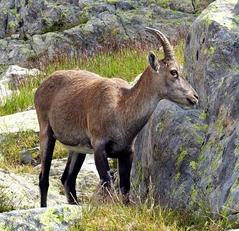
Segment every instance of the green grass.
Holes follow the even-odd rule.
[[[164,231],[207,231],[221,231],[227,229],[233,228],[233,224],[231,223],[224,217],[216,221],[207,213],[199,213],[191,211],[166,209],[163,209],[159,206],[153,206],[146,203],[139,203],[129,206],[124,206],[119,202],[108,204],[92,203],[83,208],[82,216],[77,224],[71,227],[70,231],[123,231],[127,230],[131,231],[157,231],[155,230]]]
[[[27,87],[22,87],[19,93],[15,91],[11,97],[6,99],[5,104],[1,107],[0,108],[0,115],[4,115],[11,114],[15,112],[22,111],[26,109],[30,106],[33,105],[33,101],[32,94],[33,96],[32,90]]]
[[[0,143],[0,168],[8,170],[12,172],[25,172],[32,173],[34,172],[33,167],[32,165],[24,165],[21,163],[20,154],[21,151],[31,149],[39,146],[39,139],[38,134],[37,134],[32,131],[28,131],[26,132],[22,132],[5,135],[3,139]],[[62,158],[67,156],[67,151],[57,140],[53,156],[54,159]],[[39,155],[38,151],[34,152],[33,151],[32,158],[37,159]]]
[[[127,48],[112,52],[111,51],[101,52],[97,54],[92,57],[83,57],[79,59],[70,59],[62,58],[46,66],[43,71],[45,73],[34,78],[30,78],[24,85],[9,98],[8,98],[3,106],[0,106],[0,116],[6,115],[25,110],[33,105],[34,94],[34,90],[38,87],[41,81],[52,73],[57,70],[68,69],[81,69],[90,71],[109,78],[113,77],[117,77],[122,78],[128,81],[132,81],[139,73],[143,72],[147,65],[147,60],[148,50],[141,47],[139,48]],[[180,42],[175,48],[176,57],[180,64],[183,64],[184,60],[184,42]],[[161,59],[163,55],[162,51],[157,51],[155,52]]]
[[[30,107],[34,104],[33,100],[34,98],[34,94],[35,90],[39,85],[43,77],[43,74],[42,76],[30,77],[29,76],[29,80],[24,84],[16,91],[15,90],[11,96],[12,97],[6,98],[5,102],[3,106],[0,106],[0,116],[11,114],[16,112],[23,111]]]

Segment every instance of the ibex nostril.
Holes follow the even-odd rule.
[[[194,96],[198,101],[199,97],[197,94],[194,94]]]

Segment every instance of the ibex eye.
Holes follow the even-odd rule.
[[[178,78],[178,74],[177,70],[171,70],[170,73],[173,77]]]

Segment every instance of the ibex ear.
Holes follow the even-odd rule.
[[[159,64],[155,55],[153,52],[149,52],[148,59],[148,61],[152,69],[157,72],[159,69]]]

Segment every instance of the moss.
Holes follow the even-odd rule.
[[[43,230],[48,231],[52,231],[54,230],[52,226],[53,223],[59,224],[63,222],[64,220],[64,215],[62,214],[57,214],[57,212],[54,208],[50,208],[48,209],[47,209],[45,213],[41,214],[39,217],[40,221],[43,226]]]
[[[19,21],[21,17],[16,8],[13,9],[12,10],[11,8],[10,13],[15,16],[15,18]]]
[[[112,29],[110,33],[112,37],[114,37],[119,34],[120,34],[120,29],[116,27],[112,28]]]
[[[235,204],[235,195],[239,190],[239,180],[236,178],[230,189],[230,193],[229,193],[225,203],[224,206],[225,207],[230,208],[234,206]],[[228,213],[228,209],[226,209],[225,212]]]
[[[160,121],[157,125],[156,128],[156,132],[157,132],[161,133],[164,128],[166,127],[164,121]]]
[[[208,124],[202,124],[196,123],[198,124],[194,124],[193,129],[194,127],[194,131],[192,131],[192,132],[194,136],[194,138],[199,145],[202,145],[204,141],[204,135],[204,133],[205,135],[208,130]],[[205,116],[204,114],[203,116]],[[202,132],[203,134],[201,134]]]
[[[161,7],[165,8],[169,8],[169,0],[149,0],[151,1],[147,1],[152,4],[153,3]]]
[[[116,0],[106,0],[107,3],[110,4],[114,5],[120,1]]]
[[[89,20],[89,16],[88,15],[83,13],[83,14],[80,15],[79,22],[81,24],[86,24]]]
[[[204,137],[200,136],[196,136],[196,143],[200,145],[202,145],[204,141]]]
[[[201,131],[205,133],[208,129],[208,124],[200,124],[198,123],[194,125],[195,130],[197,131]]]
[[[230,30],[236,28],[237,26],[237,24],[234,19],[233,21],[234,15],[228,11],[225,11],[219,10],[217,4],[211,4],[200,16],[207,26],[208,25],[209,25],[214,21],[221,25],[221,26],[225,27]],[[233,4],[231,3],[233,2],[229,3],[229,4]],[[233,3],[234,4],[236,4],[236,2]]]
[[[65,214],[64,219],[63,221],[65,222],[69,222],[67,223],[74,221],[72,220],[76,220],[76,219],[81,217],[82,209],[83,208],[79,206],[77,207],[67,207],[67,206],[63,208],[63,214]]]
[[[9,191],[8,188],[4,187],[0,185],[0,213],[4,212],[8,212],[13,210],[16,209],[12,204],[12,199],[10,199],[14,196],[13,195],[9,195]]]
[[[218,136],[220,136],[222,134],[224,126],[223,125],[223,120],[219,118],[218,118],[216,122],[215,123],[215,128]]]
[[[205,15],[205,17],[204,15],[202,19],[204,24],[208,26],[212,23],[212,21],[209,15]]]
[[[8,69],[9,65],[5,64],[0,64],[0,75],[6,71]],[[0,43],[0,45],[1,45],[1,44]]]
[[[211,55],[213,55],[215,53],[216,49],[215,47],[210,47],[208,50],[208,54]]]
[[[194,170],[198,169],[197,168],[197,163],[195,161],[191,161],[190,163],[190,167]]]
[[[5,225],[0,224],[0,231],[11,231],[11,228],[10,227],[6,227]]]
[[[179,181],[180,177],[181,177],[181,173],[179,172],[177,172],[175,176],[175,180],[178,181]]]
[[[216,48],[214,47],[208,47],[210,48],[205,48],[203,51],[204,55],[211,56],[216,52]]]
[[[17,26],[15,22],[14,21],[10,21],[8,24],[8,28],[9,30],[13,30],[17,28]]]
[[[193,203],[195,203],[197,195],[197,191],[193,185],[191,188],[191,199]]]
[[[181,148],[180,151],[177,156],[176,161],[176,170],[179,170],[181,163],[185,158],[186,157],[188,153],[186,149],[185,148]]]
[[[235,145],[236,145],[234,150],[234,154],[237,156],[239,156],[239,137],[237,137],[237,139],[235,141]]]
[[[218,144],[214,144],[215,152],[215,154],[213,158],[212,159],[211,165],[210,166],[213,173],[214,171],[214,174],[219,167],[222,161],[222,156],[224,148],[224,145],[220,143],[216,143]]]
[[[55,32],[61,32],[68,29],[72,27],[74,25],[69,24],[66,19],[68,14],[67,13],[66,11],[62,11],[58,20],[56,21],[52,21],[45,17],[42,19],[42,23],[45,27],[42,31],[42,33]]]

